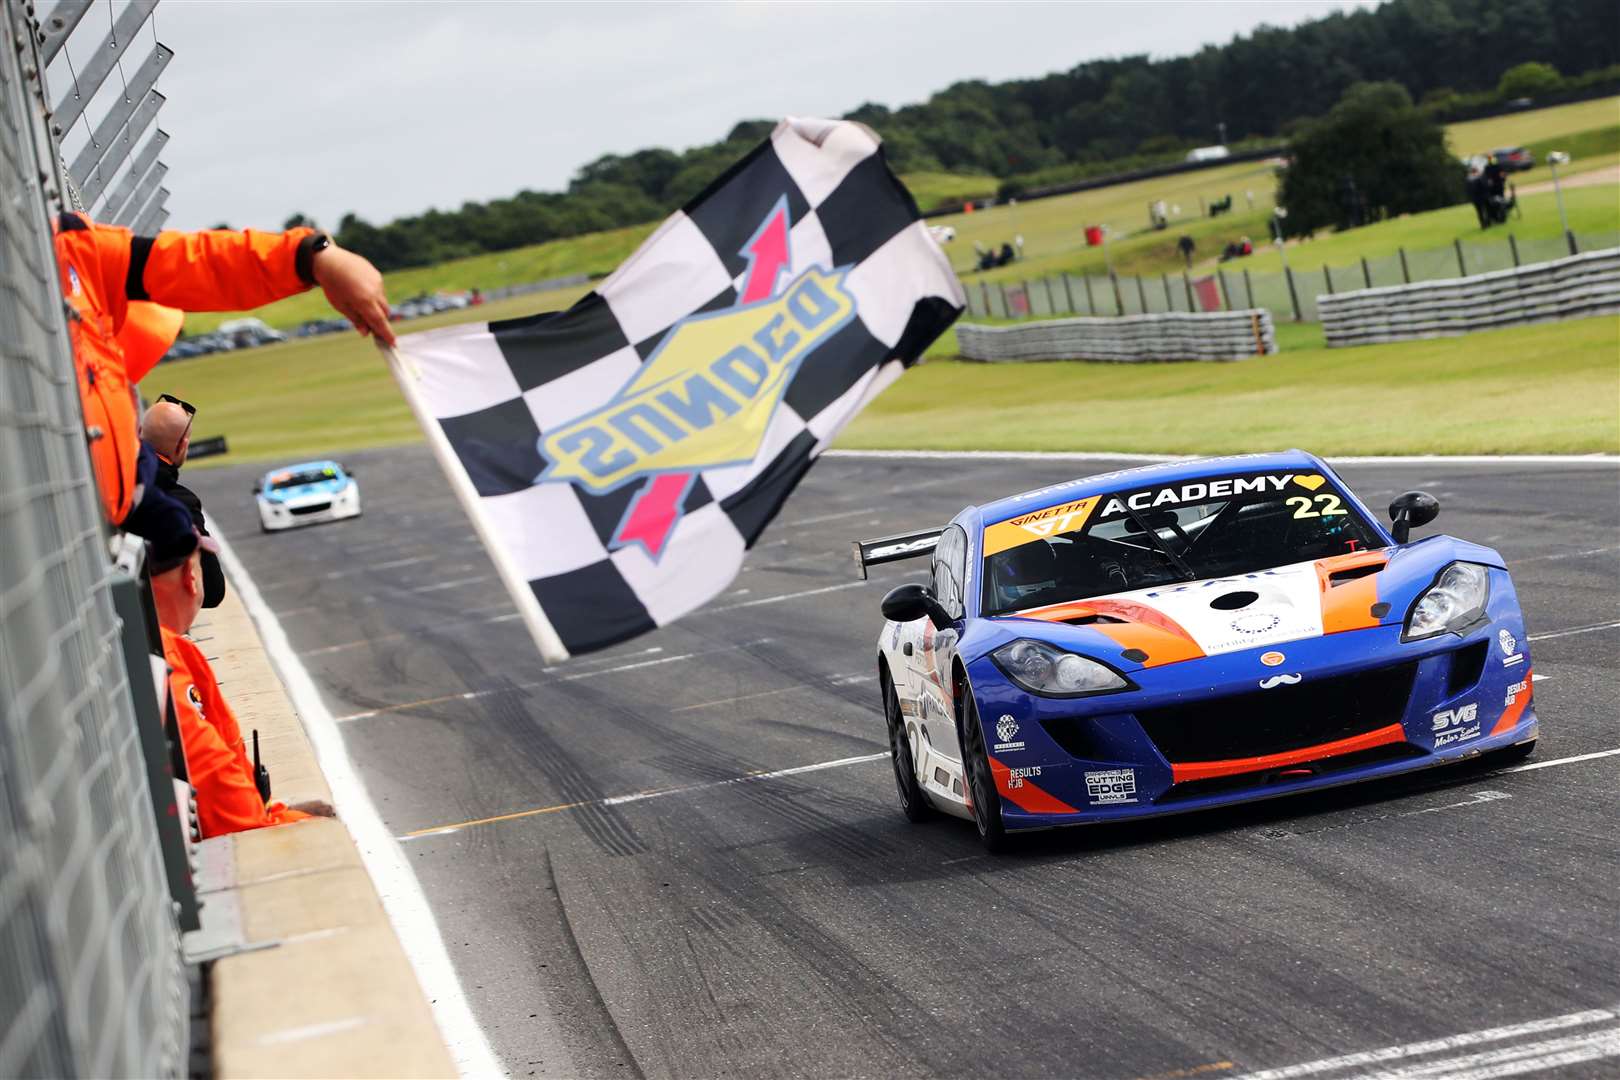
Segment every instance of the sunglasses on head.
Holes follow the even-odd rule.
[[[185,413],[190,417],[195,417],[197,411],[195,406],[190,403],[166,393],[162,393],[158,397],[157,401],[175,404],[182,408]]]

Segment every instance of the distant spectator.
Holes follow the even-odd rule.
[[[205,655],[185,636],[202,607],[202,573],[196,552],[174,563],[152,560],[152,591],[159,618],[165,657],[170,668],[169,684],[191,784],[196,793],[200,831],[204,838],[298,821],[319,812],[330,816],[331,808],[322,802],[293,807],[261,797],[237,721],[224,699]]]
[[[55,247],[62,291],[71,309],[70,331],[91,455],[106,517],[112,523],[165,546],[167,556],[182,540],[165,531],[174,518],[166,497],[158,492],[151,513],[136,515],[138,495],[147,493],[156,458],[144,461],[137,435],[136,410],[130,387],[135,380],[121,337],[132,301],[150,301],[179,311],[246,310],[321,284],[330,303],[362,332],[393,342],[381,276],[366,259],[336,247],[323,235],[305,227],[279,234],[250,231],[215,230],[192,233],[165,231],[154,237],[139,237],[122,228],[98,224],[81,214],[63,213],[56,222]]]
[[[1184,259],[1186,265],[1190,268],[1192,261],[1192,256],[1196,247],[1196,243],[1190,235],[1183,234],[1178,240],[1177,245],[1178,250]]]
[[[200,497],[179,482],[179,471],[187,456],[195,408],[188,403],[164,394],[147,411],[141,421],[140,433],[142,441],[154,451],[158,459],[155,482],[159,489],[180,503],[188,510],[192,524],[201,537],[209,535]],[[225,578],[217,554],[205,549],[200,552],[203,587],[203,608],[215,608],[222,602],[226,589]]]

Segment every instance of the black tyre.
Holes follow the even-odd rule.
[[[972,690],[962,685],[957,693],[963,710],[964,763],[973,803],[972,812],[982,845],[992,854],[1007,851],[1010,841],[1002,822],[1000,798],[989,763],[986,742]]]
[[[889,736],[892,763],[901,810],[907,819],[914,823],[923,822],[934,816],[935,811],[916,779],[913,758],[903,718],[900,711],[896,692],[886,672],[882,678],[884,714]]]
[[[1507,764],[1521,760],[1529,756],[1535,749],[1537,740],[1533,739],[1530,741],[1505,748],[1496,752],[1495,759],[1499,764]]]

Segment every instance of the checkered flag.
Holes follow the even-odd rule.
[[[911,364],[963,309],[962,287],[922,223],[914,201],[887,166],[876,134],[856,122],[791,118],[661,227],[601,285],[567,310],[484,324],[465,324],[402,337],[391,366],[547,660],[599,649],[671,622],[717,595],[735,578],[745,555],[817,456],[860,409]]]

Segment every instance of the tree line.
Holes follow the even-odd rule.
[[[1547,96],[1620,82],[1620,10],[1612,0],[1393,0],[1378,7],[1334,14],[1289,28],[1264,27],[1186,56],[1155,60],[1145,55],[1092,61],[1040,78],[996,83],[960,81],[922,103],[896,108],[866,103],[846,116],[870,124],[883,138],[890,163],[900,172],[940,171],[994,176],[1009,190],[1104,171],[1114,161],[1162,159],[1199,145],[1301,133],[1310,118],[1325,115],[1354,84],[1379,81],[1399,84],[1433,119],[1468,114],[1520,97],[1527,87]],[[334,235],[385,270],[420,265],[656,220],[685,202],[772,129],[772,120],[741,121],[719,142],[678,152],[661,148],[601,157],[581,168],[563,192],[522,191],[504,198],[372,224],[353,212],[343,216]],[[1539,66],[1534,78],[1509,79],[1504,74],[1531,61]]]

